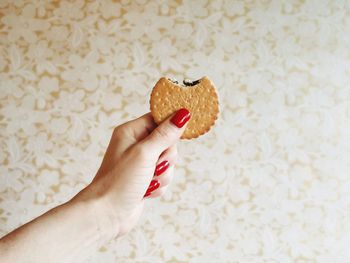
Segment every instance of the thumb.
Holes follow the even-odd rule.
[[[173,115],[161,123],[158,127],[153,130],[151,134],[144,139],[143,143],[147,145],[146,148],[152,151],[154,151],[160,154],[179,140],[184,131],[189,120],[191,116],[190,112],[186,109],[182,108]]]

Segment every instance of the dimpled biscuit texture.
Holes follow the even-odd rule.
[[[218,117],[219,111],[219,105],[218,96],[215,88],[211,81],[207,77],[203,77],[197,85],[183,87],[170,81],[166,78],[161,78],[156,84],[151,94],[150,103],[151,112],[155,122],[158,124],[160,123],[181,108],[187,108],[191,113],[191,118],[181,138],[184,139],[190,139],[195,138],[208,132],[215,122]]]

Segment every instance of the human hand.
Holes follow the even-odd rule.
[[[142,211],[145,198],[152,198],[160,196],[164,193],[173,176],[173,169],[176,161],[177,151],[176,144],[180,138],[190,118],[190,114],[188,110],[182,109],[166,120],[157,127],[150,113],[146,114],[139,118],[116,127],[114,131],[101,166],[91,184],[78,194],[74,199],[83,200],[94,200],[97,205],[96,216],[105,218],[97,218],[101,221],[106,222],[106,218],[115,228],[115,236],[119,236],[128,232],[136,223]]]

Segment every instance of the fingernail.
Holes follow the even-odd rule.
[[[154,174],[156,176],[158,176],[162,174],[167,170],[169,166],[169,162],[168,161],[164,161],[160,163],[156,166],[156,168]]]
[[[160,183],[156,180],[152,180],[147,190],[146,195],[148,192],[152,192],[157,189],[160,185]]]
[[[191,116],[190,112],[187,109],[183,108],[179,110],[178,110],[176,114],[171,118],[171,122],[179,128],[182,128],[189,120]]]
[[[147,193],[143,196],[146,197],[150,196],[152,192],[145,192]]]
[[[160,185],[160,183],[156,180],[152,180],[144,196],[145,197],[146,197],[152,194],[153,191],[157,189]]]

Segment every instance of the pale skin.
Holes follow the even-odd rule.
[[[149,113],[135,120],[126,123],[115,128],[101,166],[92,182],[72,199],[65,203],[51,210],[17,229],[0,239],[0,257],[2,263],[33,262],[37,263],[44,262],[85,262],[88,257],[102,245],[112,239],[128,233],[136,224],[142,212],[145,200],[161,196],[165,191],[173,176],[173,170],[177,154],[177,144],[186,126],[179,128],[168,119],[158,126],[153,121],[152,117]],[[170,163],[169,168],[159,176],[154,175],[156,165],[165,160]],[[159,188],[151,192],[150,196],[144,197],[152,180],[157,180],[160,184]]]

